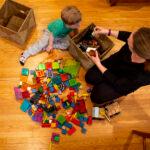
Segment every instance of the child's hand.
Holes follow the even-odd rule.
[[[47,52],[51,52],[53,48],[53,47],[49,45],[46,49]]]
[[[93,36],[97,36],[101,34],[108,35],[109,30],[102,27],[96,26],[94,29],[93,33],[92,34]]]

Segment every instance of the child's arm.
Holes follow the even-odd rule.
[[[77,29],[73,30],[73,31],[69,33],[69,35],[71,38],[78,34],[80,32],[78,31],[80,30]]]
[[[46,47],[46,51],[50,52],[53,48],[53,44],[54,38],[52,33],[51,32],[49,39],[49,44],[47,48]]]

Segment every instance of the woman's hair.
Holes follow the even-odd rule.
[[[69,25],[73,25],[80,22],[81,20],[81,13],[79,9],[75,6],[68,6],[64,8],[61,12],[61,18],[65,24]]]
[[[139,29],[133,34],[133,50],[141,57],[146,59],[145,65],[145,69],[146,71],[150,71],[150,28],[146,27],[143,27]]]

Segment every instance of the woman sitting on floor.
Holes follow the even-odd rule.
[[[127,43],[122,47],[120,51],[114,54],[107,59],[103,61],[102,62],[98,56],[98,54],[96,51],[96,57],[88,55],[95,64],[95,66],[94,66],[88,70],[85,76],[85,79],[87,83],[94,85],[91,94],[91,98],[92,102],[99,104],[102,104],[106,102],[113,101],[113,100],[130,93],[133,92],[142,86],[144,86],[150,84],[150,28],[143,27],[139,29],[135,32],[115,31],[105,29],[100,27],[96,27],[93,33],[96,35],[102,34],[109,35],[113,36]]]

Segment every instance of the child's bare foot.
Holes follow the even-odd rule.
[[[23,52],[20,57],[19,61],[21,65],[24,65],[27,58],[23,55]]]

